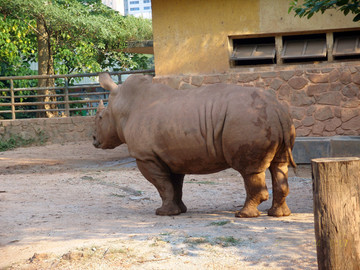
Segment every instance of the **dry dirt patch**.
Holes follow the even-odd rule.
[[[293,213],[290,217],[276,218],[266,216],[266,211],[271,205],[271,200],[264,202],[259,208],[263,215],[254,219],[240,219],[234,217],[234,211],[241,207],[245,199],[245,190],[240,174],[232,169],[210,175],[186,175],[184,190],[184,201],[188,207],[188,213],[173,217],[159,217],[154,214],[156,208],[160,206],[160,199],[154,187],[144,179],[129,156],[125,146],[106,151],[93,148],[90,142],[23,148],[0,153],[0,268],[25,269],[120,269],[290,269],[317,269],[313,222],[311,175],[309,166],[300,166],[296,175],[290,170],[288,204]],[[271,194],[271,180],[267,173],[268,186]]]

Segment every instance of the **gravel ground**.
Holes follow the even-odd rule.
[[[289,177],[290,194],[287,200],[293,215],[288,217],[274,218],[266,215],[266,211],[271,205],[271,198],[259,206],[261,217],[243,220],[234,217],[234,212],[241,207],[245,199],[245,191],[242,179],[238,172],[231,169],[209,175],[186,175],[184,189],[184,201],[188,208],[187,213],[172,217],[155,216],[155,209],[160,206],[161,200],[155,188],[145,180],[136,167],[134,160],[129,157],[126,145],[112,150],[101,150],[93,148],[90,141],[60,145],[56,144],[18,149],[0,153],[0,268],[21,269],[198,269],[317,269],[312,200],[312,186],[310,166],[299,166],[296,173],[290,168]],[[271,178],[267,172],[268,187],[271,195]]]

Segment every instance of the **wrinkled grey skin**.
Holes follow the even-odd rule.
[[[291,152],[295,138],[295,129],[288,112],[271,94],[259,89],[223,84],[216,84],[185,91],[175,90],[165,85],[152,83],[152,77],[141,75],[131,75],[121,86],[115,85],[108,73],[100,73],[100,83],[102,87],[111,91],[107,108],[100,104],[96,117],[96,130],[94,136],[94,147],[106,149],[114,148],[126,142],[131,156],[135,158],[139,169],[146,179],[156,187],[162,199],[162,206],[156,210],[156,215],[175,215],[186,212],[187,208],[182,200],[183,179],[185,174],[205,174],[217,172],[231,167],[241,173],[244,179],[247,195],[244,207],[234,214],[238,217],[259,217],[258,205],[269,197],[265,181],[265,170],[269,168],[272,176],[273,202],[268,214],[272,216],[287,216],[291,213],[285,201],[289,191],[287,180],[288,174],[288,165],[295,167]]]

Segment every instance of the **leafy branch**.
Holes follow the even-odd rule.
[[[294,11],[296,16],[302,17],[306,17],[309,19],[316,13],[320,12],[323,14],[326,10],[330,9],[334,9],[342,12],[345,16],[351,13],[355,15],[352,21],[356,22],[360,20],[360,1],[356,0],[321,0],[323,1],[315,0],[306,0],[301,4],[298,3],[298,0],[292,0],[288,12]]]

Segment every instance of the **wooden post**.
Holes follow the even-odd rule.
[[[334,58],[332,52],[333,54],[334,41],[333,43],[334,39],[333,34],[331,31],[330,33],[326,33],[327,52],[328,61],[330,62],[334,61]]]
[[[281,55],[283,48],[283,43],[282,36],[278,36],[280,35],[276,36],[275,37],[275,42],[276,58],[276,64],[283,64],[283,60],[281,56]]]
[[[15,110],[16,110],[15,105],[15,100],[14,87],[14,83],[12,79],[10,80],[10,84],[11,100],[11,106],[12,116],[12,120],[15,120],[16,119],[16,115]]]
[[[360,269],[360,158],[355,157],[349,158],[321,158],[312,160],[313,195],[314,201],[314,215],[317,253],[318,267],[320,270],[325,269],[333,269],[337,270],[350,269]]]
[[[70,113],[69,98],[69,83],[68,78],[65,78],[65,98],[64,96],[65,104],[65,113],[66,117],[70,117]]]

